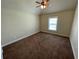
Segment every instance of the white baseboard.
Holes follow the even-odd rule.
[[[44,32],[57,35],[65,37],[69,37],[68,38],[70,37],[67,35],[57,33],[53,33],[46,31],[42,31],[40,32]]]
[[[37,33],[38,33],[37,31],[36,33],[32,33],[31,35],[21,37],[15,40],[10,42],[3,45],[1,46],[4,47],[11,44],[16,42],[24,38],[28,37]]]
[[[1,46],[4,47],[11,44],[16,42],[22,39],[30,36],[34,34],[38,33],[37,31],[36,33],[32,33],[31,35],[26,36],[26,35],[19,38],[15,40],[10,42],[3,45]],[[64,35],[58,34],[54,33],[57,35],[66,36]],[[43,31],[42,31],[40,32],[45,32]],[[66,37],[68,37],[67,35]]]
[[[70,39],[70,41],[71,45],[74,56],[74,59],[78,59],[75,53],[75,51],[72,43]]]

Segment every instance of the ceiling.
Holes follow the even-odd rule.
[[[75,8],[77,4],[77,0],[50,0],[49,3],[49,4],[48,8],[42,10],[41,8],[40,14],[41,13],[50,13],[62,11],[66,10],[75,9]]]
[[[50,13],[57,12],[65,10],[74,9],[77,3],[77,0],[49,0],[49,4],[48,8],[44,9],[39,8],[41,7],[37,8],[36,7],[38,4],[35,3],[35,1],[42,1],[40,0],[2,0],[1,3],[1,8],[4,9],[2,8],[11,9],[22,11],[28,11],[38,14],[46,13]]]

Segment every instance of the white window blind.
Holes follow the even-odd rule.
[[[49,22],[48,27],[49,25],[48,29],[50,30],[52,30],[56,31],[57,29],[57,25],[58,17],[52,17],[54,18],[49,18]]]

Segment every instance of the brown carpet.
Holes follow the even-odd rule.
[[[68,38],[61,37],[54,35],[49,34],[40,32],[41,33],[38,33],[27,38],[25,38],[17,42],[7,46],[3,48],[4,54],[3,52],[4,56],[4,59],[74,59],[71,47],[70,42]]]

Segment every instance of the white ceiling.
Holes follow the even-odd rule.
[[[49,4],[48,8],[47,8],[43,10],[41,10],[41,13],[50,13],[57,12],[65,10],[74,9],[77,4],[77,0],[50,0],[49,3]]]
[[[39,14],[44,13],[50,13],[57,12],[65,10],[74,9],[77,3],[77,0],[51,0],[49,1],[49,5],[48,8],[44,9],[38,8],[35,7],[39,4],[34,3],[36,2],[34,1],[42,1],[40,0],[2,0],[1,3],[1,8],[12,9],[18,10],[21,11],[28,11]]]

